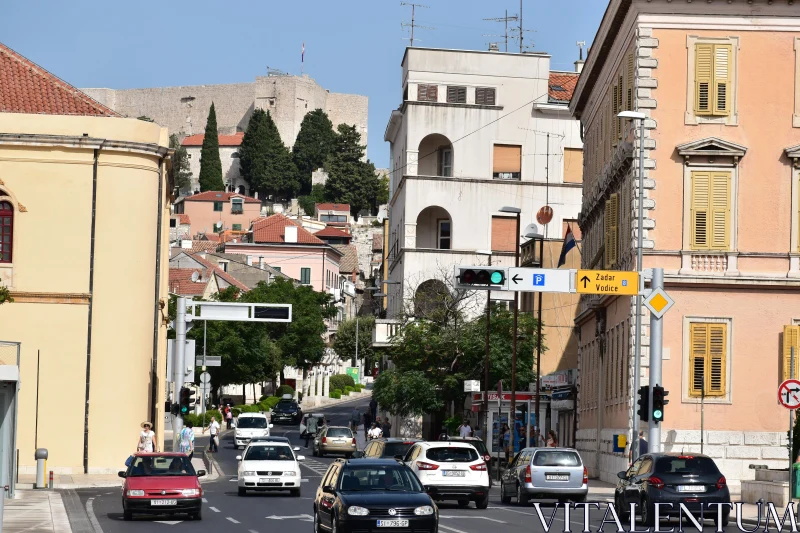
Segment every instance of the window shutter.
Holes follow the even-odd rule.
[[[476,93],[475,103],[478,105],[495,105],[495,89],[486,87],[477,87],[475,95]]]
[[[466,87],[460,86],[447,86],[447,103],[466,103]]]
[[[694,323],[690,325],[690,347],[689,376],[689,392],[690,396],[700,396],[702,393],[702,389],[705,371],[705,362],[707,351],[707,344],[708,324]]]
[[[730,204],[730,173],[713,173],[711,176],[711,217],[710,248],[717,250],[729,250]]]
[[[434,101],[434,102],[438,100],[438,86],[436,85],[429,85],[427,90],[428,98],[429,101]]]
[[[623,101],[624,83],[623,75],[621,73],[618,78],[618,91],[617,112],[623,111],[623,107],[624,105]],[[617,127],[618,139],[621,139],[623,134],[623,119],[619,118],[616,118],[617,123]]]
[[[618,262],[619,234],[619,192],[611,195],[609,202],[610,212],[610,226],[607,244],[606,245],[608,250],[610,246],[609,259],[609,266],[611,267],[615,266]]]
[[[708,324],[708,352],[707,363],[708,373],[706,377],[706,396],[724,396],[726,393],[726,377],[725,372],[726,368],[727,332],[727,324]]]
[[[784,325],[783,340],[782,375],[782,380],[792,379],[796,379],[800,372],[797,371],[800,366],[800,326],[796,325]],[[793,376],[791,372],[791,349],[794,348],[795,364],[795,370]]]
[[[707,249],[709,244],[708,240],[710,181],[710,175],[707,173],[692,173],[691,208],[691,246],[692,250]]]
[[[618,107],[618,103],[620,88],[617,84],[613,86],[612,103],[612,139],[611,143],[613,147],[616,147],[618,138],[619,130],[619,119],[616,117],[619,111]]]
[[[491,106],[495,105],[496,101],[496,89],[492,88],[486,88],[485,105],[491,105]]]
[[[521,173],[521,146],[495,144],[493,148],[493,173]]]
[[[695,45],[695,113],[698,115],[708,115],[712,114],[711,95],[713,76],[714,48],[714,44],[699,43]]]
[[[714,45],[714,115],[730,115],[730,96],[729,92],[730,80],[730,63],[732,55],[732,45]]]
[[[627,58],[627,110],[633,110],[633,91],[635,87],[635,80],[634,57],[633,53],[630,53]]]
[[[418,85],[418,89],[417,100],[420,101],[426,101],[427,99],[427,94],[428,86],[424,85]]]
[[[604,243],[605,247],[604,254],[604,268],[608,269],[611,265],[611,238],[610,236],[612,211],[611,206],[611,200],[607,200],[605,203],[604,224]]]

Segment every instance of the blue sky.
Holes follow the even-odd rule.
[[[270,0],[227,2],[204,0],[119,1],[3,0],[0,4],[0,41],[77,87],[127,88],[247,82],[267,73],[267,66],[299,75],[301,44],[306,42],[305,71],[330,91],[361,94],[369,96],[369,156],[379,167],[388,165],[388,145],[382,137],[390,112],[400,103],[400,65],[408,33],[399,25],[411,17],[410,7],[400,5],[400,0],[278,1]],[[535,50],[552,54],[552,69],[571,70],[577,55],[576,41],[592,41],[607,3],[603,0],[523,0],[524,26],[536,33],[526,33],[525,44],[535,44]],[[430,47],[484,49],[499,38],[481,35],[502,33],[502,24],[481,19],[518,13],[519,0],[414,0],[431,7],[417,10],[417,23],[437,29],[417,31],[415,45]]]

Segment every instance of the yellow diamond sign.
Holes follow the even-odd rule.
[[[643,302],[646,307],[658,318],[660,318],[674,305],[674,301],[661,287],[652,291],[650,295],[645,298]]]

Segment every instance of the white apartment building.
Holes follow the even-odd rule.
[[[493,265],[514,265],[515,217],[498,211],[503,205],[521,208],[521,229],[536,221],[536,212],[548,203],[553,208],[553,218],[544,231],[547,238],[562,239],[567,222],[575,229],[581,205],[583,156],[579,123],[572,119],[567,106],[579,74],[551,71],[548,54],[415,48],[407,48],[402,61],[402,104],[392,113],[384,137],[391,145],[392,170],[390,180],[388,280],[400,283],[387,285],[389,318],[403,313],[403,298],[411,299],[429,289],[436,290],[444,276],[452,277],[455,264],[486,264],[488,258],[474,253],[478,250],[493,250]],[[506,299],[511,294],[492,293],[492,299]]]

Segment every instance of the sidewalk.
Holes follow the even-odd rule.
[[[15,499],[6,500],[3,519],[3,533],[51,533],[71,533],[72,531],[65,507],[60,493],[55,491],[18,490]]]

